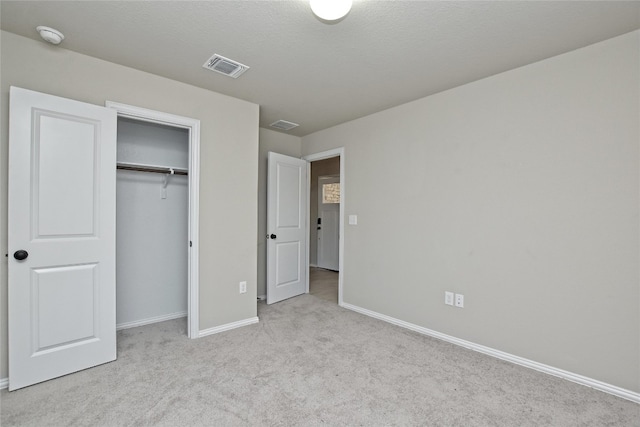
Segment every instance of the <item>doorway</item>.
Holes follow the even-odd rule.
[[[326,300],[342,304],[344,232],[344,203],[345,199],[344,184],[344,149],[340,148],[303,157],[310,165],[308,176],[309,191],[308,204],[309,256],[308,269],[308,283],[307,292]]]
[[[153,191],[157,190],[156,201],[164,205],[175,204],[179,205],[168,208],[174,211],[173,215],[182,222],[186,222],[184,233],[174,239],[177,247],[167,248],[165,255],[170,257],[175,250],[186,256],[186,263],[182,268],[186,274],[186,293],[183,297],[187,310],[176,308],[175,298],[166,298],[158,303],[165,306],[162,314],[153,316],[147,307],[128,308],[126,314],[122,309],[122,303],[118,308],[118,316],[132,316],[143,317],[139,320],[118,320],[118,329],[143,325],[179,317],[188,316],[187,326],[189,339],[199,337],[198,290],[198,211],[199,165],[199,120],[169,114],[128,105],[107,101],[106,107],[117,110],[119,128],[126,127],[133,133],[145,130],[154,134],[155,142],[150,142],[147,146],[154,146],[146,153],[152,153],[148,160],[140,160],[135,163],[123,162],[118,158],[118,167],[128,174],[132,173],[142,175],[145,182],[151,179],[150,175],[160,174],[160,182]],[[126,189],[132,197],[118,197],[119,201],[134,202],[136,188],[130,188]],[[148,234],[164,233],[160,219],[154,230],[147,229]],[[163,135],[171,135],[178,140],[178,144],[162,141]],[[129,147],[129,151],[135,155],[146,151],[139,147]],[[118,136],[119,156],[123,143],[121,129],[119,129]],[[166,289],[177,295],[185,290],[178,285],[178,289]],[[181,201],[186,201],[187,213],[174,212],[186,204]],[[137,295],[142,301],[149,298],[149,290],[143,290],[148,295]],[[128,184],[119,176],[119,190]],[[135,263],[128,266],[135,276]],[[119,256],[119,269],[124,266],[122,260]],[[180,143],[186,143],[187,147],[179,147]],[[153,212],[147,212],[142,214],[150,216]],[[151,228],[147,221],[144,228]],[[119,209],[118,215],[122,216],[123,212]],[[144,183],[148,189],[150,183]],[[138,181],[137,186],[144,185]],[[174,226],[171,222],[166,226]]]
[[[178,318],[187,317],[188,207],[188,132],[186,129],[119,117],[117,129],[116,215],[116,329],[121,330]]]
[[[338,227],[338,269],[332,273],[337,275],[337,303],[342,306],[343,284],[344,222],[345,184],[344,147],[306,156],[301,159],[272,152],[268,152],[267,205],[267,274],[266,299],[269,304],[310,292],[310,267],[317,268],[317,210],[312,220],[308,212],[312,203],[317,207],[317,183],[313,184],[310,163],[333,158],[338,165],[340,181]],[[304,175],[307,181],[305,186]]]

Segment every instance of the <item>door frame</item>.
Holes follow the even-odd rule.
[[[323,196],[322,191],[323,180],[327,181],[333,181],[341,184],[340,174],[331,174],[327,175],[318,176],[318,188],[317,215],[319,218],[321,209]],[[320,261],[320,238],[318,238],[316,244],[316,266],[320,268],[325,268],[320,266],[321,262]],[[324,231],[324,223],[322,223],[320,231]],[[311,228],[315,224],[310,224]],[[316,233],[319,237],[320,232]],[[309,229],[311,234],[312,228]],[[338,229],[338,233],[340,232]],[[339,186],[342,187],[342,185]],[[339,247],[338,250],[339,253]]]
[[[188,176],[189,198],[188,227],[188,236],[191,246],[188,252],[188,323],[188,337],[194,339],[199,337],[199,175],[200,153],[200,121],[195,119],[119,103],[106,100],[105,106],[116,110],[119,117],[185,129],[189,131],[189,171]]]
[[[343,307],[343,288],[344,266],[344,241],[345,235],[344,231],[345,221],[345,206],[346,194],[345,190],[346,186],[345,171],[345,150],[343,147],[333,149],[301,157],[309,163],[320,160],[336,157],[340,157],[340,180],[341,184],[340,189],[339,226],[339,250],[338,293],[338,305]],[[307,271],[309,270],[310,232],[310,219],[308,213],[306,219],[307,235],[308,233],[307,244],[306,265]],[[311,185],[311,167],[309,167],[307,173],[307,186],[310,190]],[[307,191],[307,212],[310,212],[310,191]],[[307,274],[306,285],[306,293],[309,293],[309,274]]]

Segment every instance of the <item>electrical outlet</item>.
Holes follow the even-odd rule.
[[[462,294],[455,294],[455,306],[461,308],[465,307],[464,306],[464,295]]]
[[[454,293],[452,292],[445,291],[445,304],[453,306],[454,304]]]
[[[246,293],[247,291],[247,282],[245,281],[243,281],[239,283],[239,290],[240,294]]]

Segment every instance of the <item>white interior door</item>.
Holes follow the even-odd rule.
[[[275,153],[268,152],[267,227],[268,232],[267,239],[267,303],[271,304],[306,292],[306,270],[307,232],[306,228],[307,178],[307,161]]]
[[[337,271],[339,268],[339,224],[340,202],[340,177],[336,176],[318,177],[318,209],[317,234],[318,238],[317,253],[317,265],[321,268]]]
[[[13,87],[10,91],[10,115],[8,229],[9,259],[8,263],[9,389],[13,390],[110,361],[116,359],[115,310],[115,219],[116,111],[102,107]]]

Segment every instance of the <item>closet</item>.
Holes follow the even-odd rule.
[[[120,117],[118,121],[117,143],[116,232],[116,321],[118,329],[122,329],[187,316],[188,277],[189,159],[189,130]]]

